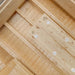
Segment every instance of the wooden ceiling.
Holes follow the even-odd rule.
[[[11,75],[15,74],[16,75],[75,75],[75,19],[70,16],[69,14],[53,1],[51,0],[26,0],[17,8],[16,8],[14,13],[3,25],[0,29],[0,75]],[[1,16],[0,18],[1,20]]]

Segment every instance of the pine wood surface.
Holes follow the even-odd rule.
[[[14,10],[15,11],[11,17],[6,21],[0,29],[0,75],[37,75],[75,75],[75,19],[73,18],[58,5],[52,0],[25,0],[21,5]],[[0,18],[1,20],[1,16]]]

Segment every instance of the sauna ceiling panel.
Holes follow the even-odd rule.
[[[55,2],[52,0],[3,0],[5,1],[0,0],[0,75],[11,75],[15,74],[16,75],[75,75],[75,20],[64,10]],[[65,0],[62,2],[67,1]]]

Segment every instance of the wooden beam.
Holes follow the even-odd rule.
[[[64,9],[75,19],[75,0],[53,0],[57,3]]]
[[[0,8],[0,27],[6,22],[15,11],[25,0],[6,0],[6,2],[1,5]]]
[[[46,1],[40,0],[42,1],[38,0],[31,0],[33,3],[41,9],[43,10],[41,11],[44,11],[51,19],[52,17],[52,21],[53,19],[63,30],[64,28],[64,32],[65,30],[74,40],[75,38],[75,28],[74,30],[75,26],[75,22],[74,19],[70,17],[67,13],[64,12],[66,11],[61,10],[59,6],[57,6],[57,4],[51,0],[44,0]],[[54,7],[55,10],[53,10]],[[59,12],[58,13],[58,11],[59,11]]]
[[[18,61],[16,59],[12,59],[14,60],[11,60],[7,66],[0,72],[0,75],[13,75],[13,73],[16,75],[35,75],[32,73],[24,66]]]

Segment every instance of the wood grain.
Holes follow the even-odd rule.
[[[42,10],[50,17],[61,27],[74,39],[75,39],[75,19],[74,19],[70,16],[63,10],[55,3],[51,0],[31,0],[34,4],[35,5],[39,7],[40,9],[41,7],[41,11]]]
[[[4,3],[6,4],[3,4],[0,8],[0,27],[8,20],[15,11],[25,0],[15,0],[17,1],[13,0],[8,0]]]
[[[23,66],[20,62],[15,59],[11,60],[7,66],[6,65],[5,69],[3,69],[0,73],[0,75],[13,75],[13,73],[16,75],[33,75],[28,69]]]
[[[64,9],[75,19],[75,0],[53,0],[58,4]]]
[[[11,2],[11,4],[13,4],[15,6],[11,12],[15,11],[15,13],[11,15],[11,16],[8,20],[4,22],[2,27],[0,29],[0,75],[14,75],[12,74],[19,75],[75,75],[75,38],[75,20],[66,12],[52,0],[29,0],[25,1],[23,0],[19,0],[23,2],[17,2],[16,4],[21,6],[16,8],[15,3]],[[14,0],[13,0],[14,2],[16,1]],[[7,3],[6,1],[5,3]],[[8,9],[10,9],[9,7]],[[4,17],[3,15],[2,17]]]

